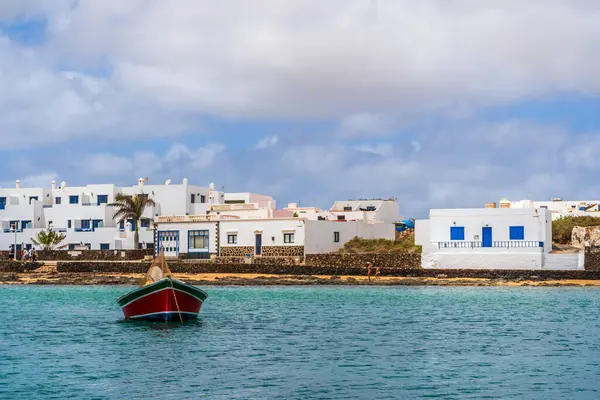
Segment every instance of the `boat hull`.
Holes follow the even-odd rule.
[[[173,321],[196,319],[200,311],[202,305],[207,296],[205,292],[195,287],[171,278],[165,278],[154,283],[137,289],[130,292],[121,297],[118,301],[127,320]]]

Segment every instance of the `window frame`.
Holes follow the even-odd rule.
[[[450,240],[453,241],[464,241],[465,239],[465,230],[464,226],[451,226],[450,229]]]
[[[284,232],[283,235],[284,244],[293,244],[295,239],[295,233],[293,232]]]
[[[79,204],[79,196],[77,195],[69,195],[69,204]]]
[[[509,229],[509,240],[514,241],[512,240],[519,241],[525,240],[524,227],[525,226],[510,226]]]
[[[337,231],[332,232],[334,233],[334,243],[339,243],[340,241],[340,233],[341,232]]]
[[[210,231],[206,229],[204,230],[192,230],[188,231],[188,250],[201,251],[209,251],[210,243]],[[202,238],[202,247],[196,247],[196,242],[197,238]]]
[[[227,234],[227,244],[237,244],[238,240],[237,242],[238,234],[236,233],[231,233]]]
[[[108,204],[108,195],[106,194],[100,194],[98,195],[97,196],[97,205],[106,204]]]
[[[106,251],[110,250],[110,243],[100,243],[100,250]]]
[[[60,196],[56,196],[55,199],[55,204],[57,205],[61,205],[62,203],[62,197]]]

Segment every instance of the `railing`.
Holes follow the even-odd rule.
[[[242,217],[231,215],[181,215],[179,216],[159,216],[155,218],[155,223],[175,223],[198,222],[202,222],[224,220],[238,220]]]
[[[519,240],[517,241],[495,241],[491,242],[491,246],[483,246],[483,243],[480,241],[455,241],[433,242],[439,249],[446,248],[480,248],[484,247],[489,248],[534,248],[543,247],[543,242],[533,241],[523,241]]]
[[[211,205],[210,208],[211,211],[235,211],[254,210],[258,210],[259,208],[258,204],[256,203],[249,203],[247,204],[221,204]]]

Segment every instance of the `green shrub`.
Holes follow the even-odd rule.
[[[571,240],[572,231],[575,226],[580,226],[584,227],[593,226],[600,226],[600,217],[584,216],[578,216],[576,217],[563,217],[552,222],[552,239],[554,243],[565,244],[570,244]]]

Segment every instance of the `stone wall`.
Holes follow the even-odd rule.
[[[123,273],[146,273],[150,267],[150,263],[146,262],[118,262],[114,261],[98,262],[87,262],[83,261],[65,262],[58,261],[57,266],[57,271],[63,273],[83,273],[100,272]]]
[[[92,250],[80,251],[59,250],[55,251],[38,251],[38,259],[41,260],[55,261],[82,260],[141,260],[148,255],[154,255],[154,250]]]
[[[262,257],[304,257],[304,246],[262,246]]]
[[[254,247],[250,246],[221,246],[220,249],[220,257],[243,257],[248,254],[254,255]]]
[[[329,254],[307,254],[305,258],[306,265],[311,266],[344,267],[366,268],[367,262],[370,262],[374,268],[378,266],[384,269],[394,268],[411,269],[416,269],[421,268],[421,253],[392,253],[366,254],[341,254],[331,253]]]
[[[536,271],[524,270],[428,269],[388,268],[382,268],[381,276],[410,277],[453,278],[479,278],[513,280],[562,280],[567,279],[600,280],[600,270],[566,270],[561,271],[543,270]],[[168,264],[173,273],[239,273],[290,275],[342,275],[365,276],[367,272],[366,267],[345,267],[321,266],[287,265],[231,264],[173,262]],[[106,261],[108,262],[58,262],[57,269],[60,273],[93,272],[132,273],[145,273],[150,264],[142,262],[138,263],[132,262],[127,263]],[[22,272],[19,270],[7,272]],[[0,262],[0,269],[4,265]]]
[[[27,262],[25,263],[17,261],[3,260],[5,261],[0,261],[0,272],[4,272],[19,273],[30,271],[38,268],[42,265],[39,263]]]
[[[600,271],[600,248],[596,247],[588,247],[585,251],[584,267],[586,271]]]

